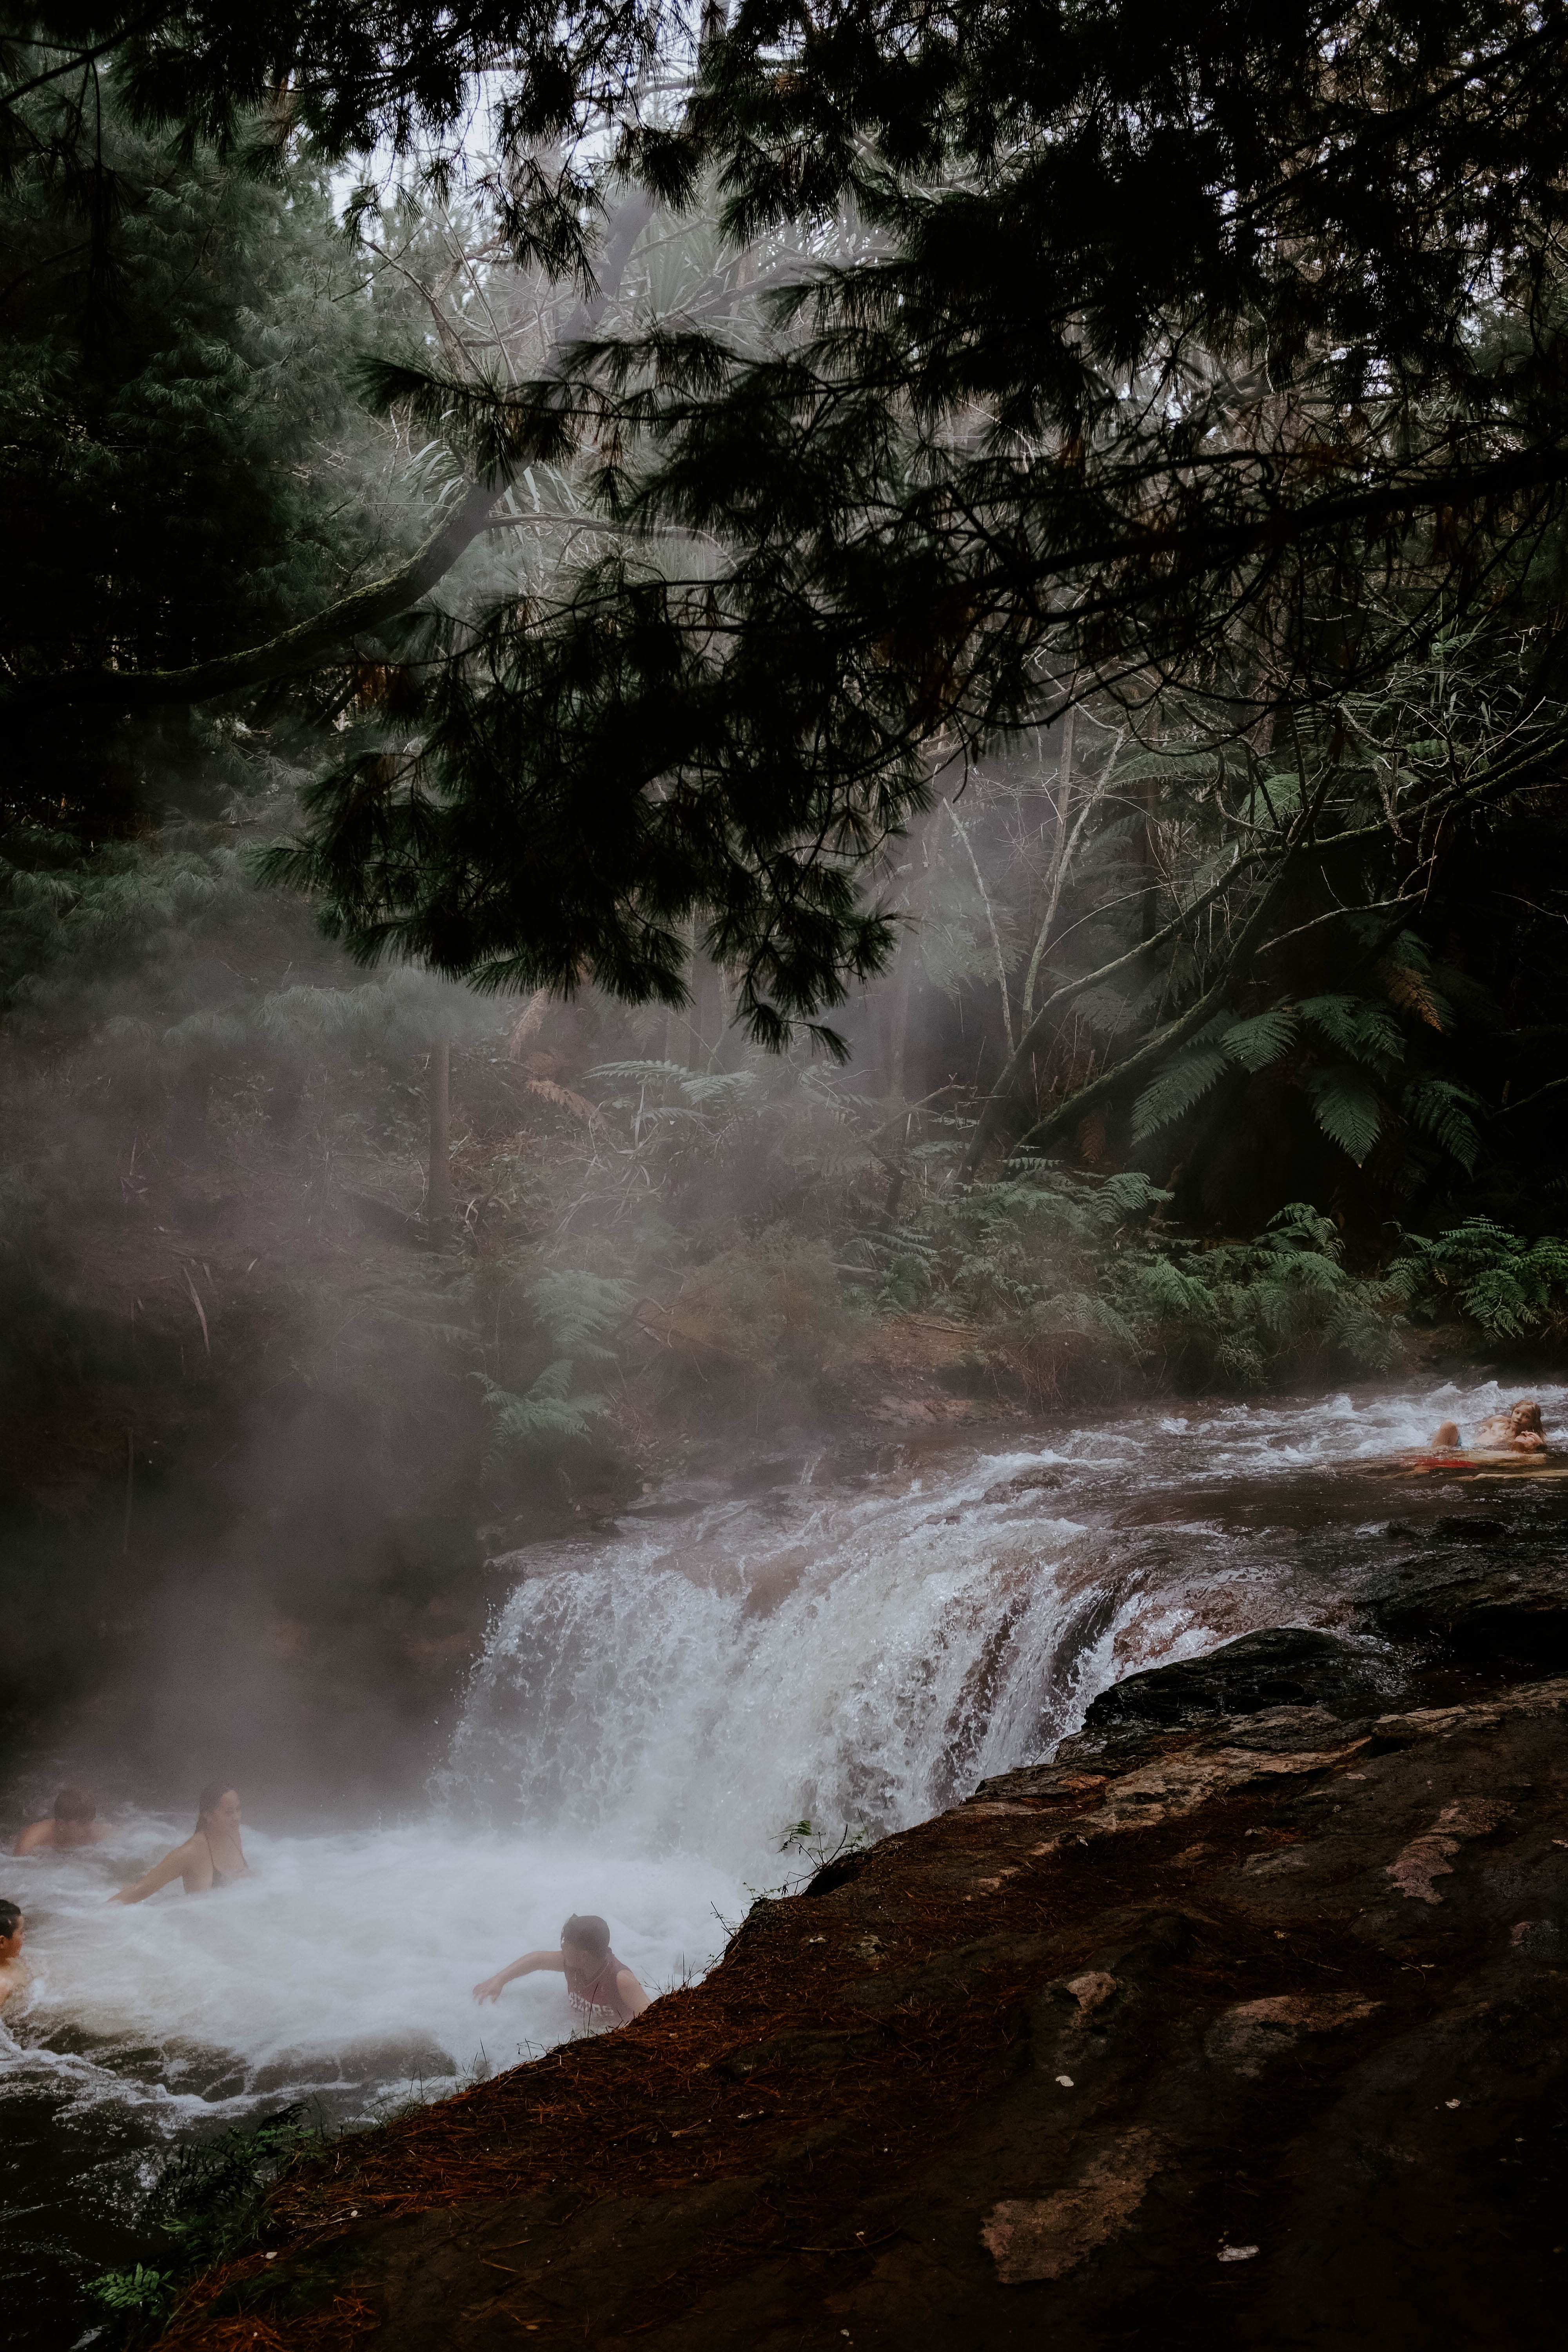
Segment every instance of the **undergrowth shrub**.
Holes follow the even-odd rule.
[[[1486,1217],[1475,1217],[1432,1238],[1407,1236],[1404,1252],[1391,1265],[1384,1288],[1416,1319],[1430,1323],[1462,1319],[1475,1325],[1490,1340],[1530,1339],[1555,1349],[1568,1338],[1568,1238],[1550,1234],[1531,1241]]]
[[[525,1294],[538,1332],[548,1339],[551,1360],[521,1394],[504,1388],[481,1371],[478,1374],[493,1423],[491,1465],[510,1454],[552,1454],[568,1444],[587,1438],[611,1408],[607,1395],[578,1386],[580,1366],[604,1367],[615,1362],[615,1347],[606,1343],[626,1318],[633,1295],[630,1285],[578,1269],[556,1268],[532,1281]]]
[[[1015,1161],[1000,1180],[928,1196],[916,1215],[899,1227],[861,1231],[851,1246],[878,1277],[876,1302],[886,1311],[931,1307],[976,1326],[978,1349],[1012,1368],[1034,1403],[1058,1403],[1068,1391],[1110,1391],[1131,1378],[1169,1378],[1183,1385],[1260,1386],[1314,1368],[1372,1371],[1385,1368],[1394,1353],[1399,1318],[1387,1303],[1387,1284],[1350,1275],[1333,1222],[1304,1204],[1289,1206],[1256,1239],[1213,1244],[1162,1231],[1157,1217],[1169,1197],[1135,1171],[1094,1178],[1047,1162]]]
[[[692,1354],[698,1370],[751,1389],[760,1385],[809,1386],[834,1369],[859,1318],[826,1243],[778,1223],[753,1237],[742,1234],[682,1275],[664,1320],[670,1339]]]

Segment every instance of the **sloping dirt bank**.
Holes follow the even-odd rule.
[[[1542,2341],[1556,2331],[1568,2268],[1563,2088],[1568,2028],[1568,1570],[1485,1566],[1395,1578],[1363,1622],[1418,1644],[1391,1701],[1376,1653],[1322,1633],[1254,1634],[1205,1662],[1140,1676],[1109,1693],[1052,1764],[1012,1773],[792,1899],[756,1906],[716,1971],[620,2032],[575,2045],[337,2148],[279,2190],[267,2244],[193,2291],[163,2341],[168,2352],[584,2346],[679,2352],[798,2352],[798,2347],[1173,2345],[1449,2347]]]

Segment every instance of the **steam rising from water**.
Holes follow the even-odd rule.
[[[821,1465],[781,1466],[777,1483],[744,1501],[692,1488],[612,1540],[517,1555],[518,1587],[496,1624],[443,1780],[443,1811],[405,1826],[315,1838],[245,1833],[257,1875],[208,1899],[167,1893],[138,1909],[104,1908],[104,1896],[186,1832],[188,1817],[121,1822],[111,1848],[10,1864],[0,1885],[27,1906],[37,1988],[12,2038],[0,2028],[0,2090],[48,2089],[73,2105],[127,2100],[174,2130],[318,2090],[339,2115],[363,2115],[415,2084],[440,2092],[484,2050],[499,2064],[572,2030],[558,1977],[511,1987],[500,2012],[473,2010],[472,1982],[531,1945],[553,1945],[569,1910],[604,1912],[620,1954],[653,1990],[703,1969],[748,1897],[797,1867],[776,1851],[789,1822],[897,1828],[965,1792],[978,1778],[1047,1751],[1111,1678],[1268,1623],[1333,1622],[1369,1552],[1327,1472],[1419,1444],[1445,1414],[1469,1423],[1500,1400],[1493,1385],[1478,1389],[1134,1417],[1007,1451],[825,1487]],[[1549,1427],[1563,1421],[1561,1391],[1541,1391]]]

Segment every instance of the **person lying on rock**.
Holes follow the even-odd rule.
[[[18,1837],[12,1852],[19,1856],[43,1850],[66,1850],[100,1843],[108,1832],[96,1817],[96,1803],[90,1790],[69,1786],[57,1794],[51,1815],[26,1827]]]
[[[1542,1455],[1548,1452],[1539,1403],[1522,1399],[1506,1411],[1500,1410],[1481,1421],[1472,1443],[1472,1450],[1481,1452],[1511,1452],[1524,1456]],[[1458,1428],[1453,1422],[1441,1423],[1431,1442],[1431,1450],[1438,1452],[1457,1450],[1460,1444]]]
[[[633,1973],[611,1951],[607,1923],[599,1916],[573,1915],[563,1925],[559,1951],[539,1950],[527,1953],[473,1989],[476,2002],[496,2001],[505,1986],[517,1978],[542,1969],[564,1972],[569,2003],[580,2015],[598,2025],[620,2025],[639,2014],[649,2005],[649,1998]]]
[[[0,2011],[32,1981],[32,1972],[22,1954],[26,1926],[25,1917],[19,1906],[9,1900],[0,1900]]]

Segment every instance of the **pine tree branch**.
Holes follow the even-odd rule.
[[[93,709],[117,717],[169,705],[192,705],[320,667],[339,656],[347,641],[407,612],[450,571],[475,539],[487,530],[508,483],[500,478],[473,484],[431,536],[393,572],[346,594],[326,609],[262,644],[179,670],[127,672],[87,670],[16,680],[0,691],[0,713],[12,721],[63,709]],[[560,348],[599,320],[619,285],[631,252],[652,214],[650,201],[638,190],[624,201],[605,245],[603,284],[573,309]]]
[[[11,110],[36,90],[79,69],[84,70],[153,23],[159,10],[147,8],[91,47],[74,51],[60,64],[0,94],[0,109]],[[59,43],[37,44],[37,46],[64,47]]]
[[[84,670],[16,681],[0,697],[0,711],[13,719],[56,708],[88,709],[120,716],[167,705],[193,705],[314,668],[340,655],[346,641],[405,613],[445,576],[484,529],[505,485],[473,484],[439,528],[396,570],[346,594],[328,608],[260,645],[181,669],[139,671]]]

